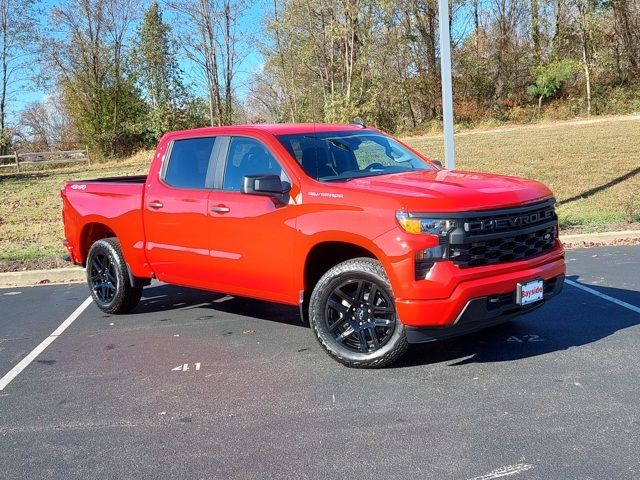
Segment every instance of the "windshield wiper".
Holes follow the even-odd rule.
[[[352,180],[355,178],[359,178],[357,177],[345,177],[343,178],[337,177],[335,178],[322,179],[318,179],[323,182],[347,182]]]
[[[309,135],[304,135],[303,138],[309,138],[311,139],[323,141],[329,143],[334,146],[342,150],[347,151],[353,151],[353,149],[348,145],[347,144],[336,139],[329,139],[317,137]]]
[[[343,150],[346,151],[352,151],[351,146],[350,148],[347,144],[335,139],[328,139],[327,141],[338,148]]]
[[[398,169],[398,167],[390,167],[393,169],[391,171],[387,170],[381,171],[367,171],[369,172],[362,171],[347,177],[338,177],[323,179],[318,179],[325,182],[349,181],[358,178],[365,178],[386,175],[410,172],[415,170],[411,169]]]

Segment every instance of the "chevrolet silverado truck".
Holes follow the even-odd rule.
[[[405,352],[409,344],[443,339],[494,325],[535,309],[561,291],[566,269],[551,190],[537,182],[514,177],[449,170],[379,130],[359,124],[260,124],[198,129],[168,133],[160,140],[147,176],[107,178],[65,182],[62,190],[65,243],[73,262],[86,267],[88,286],[95,302],[102,311],[112,314],[130,312],[140,301],[143,288],[154,278],[166,283],[299,306],[321,346],[337,361],[352,367],[377,367],[391,364]]]

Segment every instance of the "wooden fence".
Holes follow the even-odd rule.
[[[0,156],[0,169],[9,168],[15,168],[18,173],[32,166],[65,164],[82,162],[91,165],[90,156],[87,148],[82,150],[60,151],[28,153],[20,153],[14,152],[13,154]]]

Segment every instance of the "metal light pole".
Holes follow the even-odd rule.
[[[439,29],[441,65],[442,101],[443,114],[445,166],[450,169],[455,169],[455,153],[453,121],[452,83],[451,66],[450,37],[448,0],[438,0],[439,10]]]

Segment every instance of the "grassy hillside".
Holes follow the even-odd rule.
[[[35,172],[16,175],[6,174],[0,177],[0,271],[23,268],[55,266],[62,263],[59,257],[67,253],[62,245],[63,231],[61,217],[61,206],[60,189],[64,180],[125,175],[146,174],[153,152],[141,152],[130,158],[123,161],[86,166],[75,166],[48,172]],[[13,261],[42,259],[38,262],[28,262],[24,266]]]
[[[640,222],[640,117],[617,117],[590,121],[548,124],[483,131],[470,131],[456,135],[457,167],[461,169],[501,173],[538,179],[551,187],[560,203],[558,210],[563,227],[585,231],[598,231],[628,228],[630,222]],[[54,266],[60,263],[59,257],[65,253],[61,244],[62,232],[59,190],[63,180],[104,176],[145,174],[153,152],[142,152],[124,161],[101,164],[88,167],[74,167],[52,172],[0,176],[0,270]],[[434,136],[408,137],[407,142],[433,157],[442,159],[442,138]]]
[[[558,210],[562,227],[579,226],[584,231],[599,231],[625,228],[625,223],[640,221],[640,116],[607,118],[590,121],[556,123],[482,131],[470,131],[456,135],[457,169],[500,173],[537,179],[550,187],[559,203]],[[435,158],[443,159],[443,142],[441,137],[414,137],[406,139],[411,145]]]

